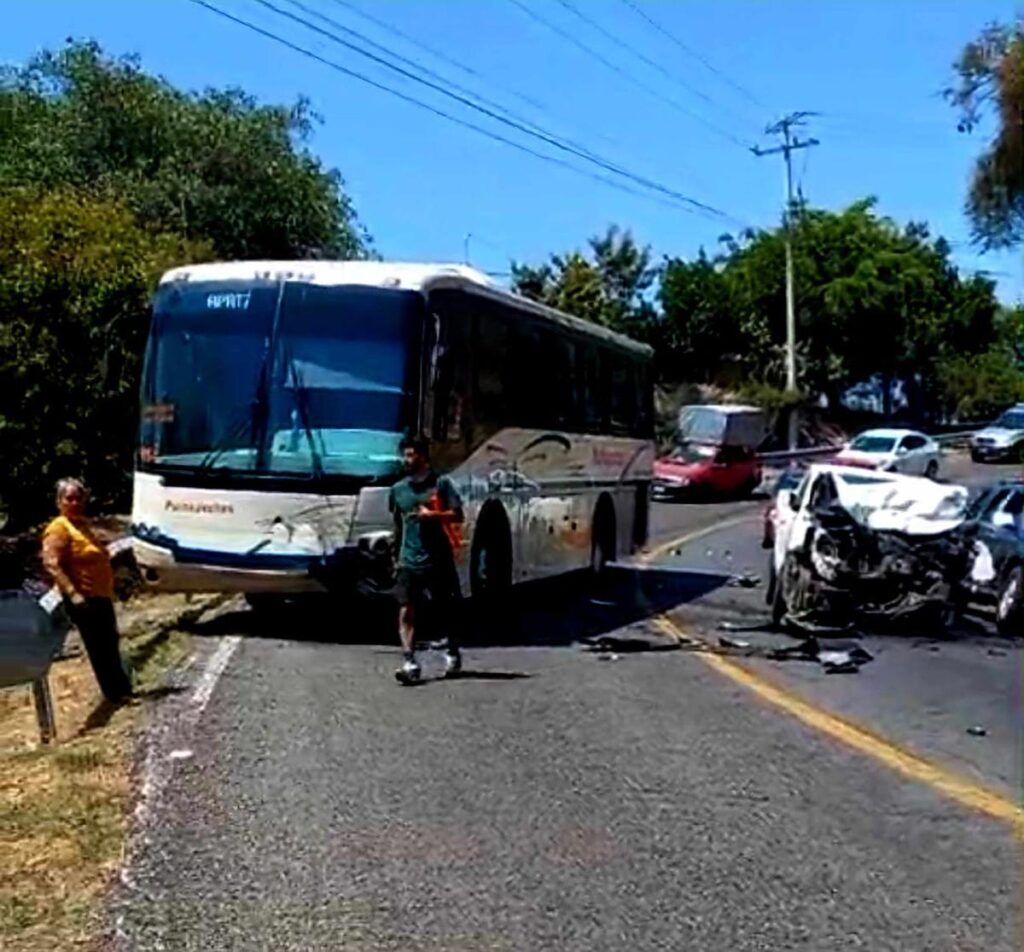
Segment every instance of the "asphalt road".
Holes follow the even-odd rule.
[[[143,950],[661,950],[1016,950],[1021,947],[1019,846],[1010,826],[791,716],[663,634],[659,615],[714,646],[723,621],[751,621],[761,610],[762,591],[729,586],[729,577],[764,565],[758,541],[760,502],[709,506],[655,506],[655,541],[703,533],[664,550],[650,571],[618,573],[614,586],[595,594],[567,583],[519,596],[512,616],[473,627],[465,677],[402,690],[390,676],[399,658],[379,618],[296,616],[270,621],[232,610],[200,627],[201,656],[187,678],[233,633],[245,635],[199,717],[186,718],[186,692],[166,701],[149,760],[175,764],[151,798],[110,917],[122,947]],[[728,659],[816,706],[866,725],[893,742],[1010,796],[1019,785],[1021,648],[998,642],[981,626],[954,642],[919,638],[864,639],[876,659],[855,675],[824,675],[816,665],[744,656]],[[579,638],[600,633],[620,639],[614,657],[581,650]],[[781,634],[728,634],[728,638],[781,640]],[[984,738],[965,733],[974,724],[988,729]]]

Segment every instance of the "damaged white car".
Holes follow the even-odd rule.
[[[797,488],[780,494],[776,510],[774,547],[770,558],[767,596],[776,625],[786,619],[798,625],[846,628],[861,624],[869,627],[895,623],[922,616],[945,626],[953,620],[958,582],[964,576],[968,547],[959,529],[964,520],[968,494],[964,487],[939,484],[924,478],[840,466],[813,465]]]

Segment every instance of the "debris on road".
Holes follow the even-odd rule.
[[[719,630],[738,633],[740,632],[775,631],[774,626],[770,618],[766,616],[758,620],[749,622],[744,622],[722,621],[717,626]]]
[[[735,575],[730,578],[727,583],[729,587],[752,588],[759,586],[762,580],[748,571],[740,575]]]
[[[987,731],[984,727],[978,726],[972,726],[967,729],[967,733],[972,736],[982,737],[987,736]]]
[[[767,654],[770,659],[779,661],[798,660],[818,662],[827,674],[842,673],[856,673],[861,666],[874,660],[874,656],[860,645],[849,640],[821,640],[813,636],[793,645],[774,649]]]
[[[600,654],[621,654],[645,652],[657,652],[678,650],[681,646],[678,641],[654,641],[642,638],[632,638],[609,635],[601,635],[579,638],[579,643],[584,651]]]
[[[720,637],[718,640],[720,646],[726,648],[742,649],[751,648],[751,642],[735,639],[731,639],[724,637]]]

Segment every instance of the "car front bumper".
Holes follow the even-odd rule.
[[[655,480],[651,484],[650,493],[653,500],[667,500],[684,498],[692,494],[693,488],[691,483],[682,483],[668,482]]]
[[[1013,444],[978,444],[972,443],[970,447],[972,455],[980,459],[993,460],[1003,459],[1009,456],[1014,448]]]

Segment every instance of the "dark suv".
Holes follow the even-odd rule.
[[[1004,635],[1024,635],[1024,482],[1002,482],[987,489],[970,504],[962,530],[972,545],[967,572],[963,581],[964,594],[968,600],[994,606],[997,629]]]

